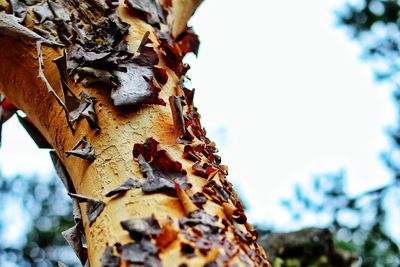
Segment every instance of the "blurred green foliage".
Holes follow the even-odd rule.
[[[400,64],[399,56],[400,42],[399,19],[400,5],[399,1],[393,0],[361,0],[354,4],[348,4],[341,10],[337,12],[340,25],[345,27],[353,39],[359,42],[363,49],[363,54],[364,58],[370,61],[374,68],[377,79],[381,81],[389,81],[395,85],[397,93],[398,89]]]
[[[319,222],[325,225],[334,233],[336,246],[345,250],[361,256],[361,266],[376,267],[385,266],[389,267],[400,266],[400,236],[396,237],[391,229],[393,225],[399,225],[392,218],[398,217],[400,210],[400,116],[389,131],[391,142],[391,148],[382,154],[382,158],[385,164],[392,173],[392,179],[387,184],[356,196],[348,195],[345,184],[346,179],[344,172],[322,176],[314,178],[312,188],[305,186],[296,186],[293,198],[282,202],[290,211],[294,220],[300,221],[315,216]],[[360,0],[350,2],[336,13],[341,27],[347,30],[352,38],[362,46],[362,57],[372,65],[377,81],[387,83],[393,87],[393,95],[398,115],[400,107],[400,1],[392,0]]]
[[[78,260],[60,233],[73,225],[71,204],[69,200],[65,189],[57,177],[45,180],[38,176],[26,177],[19,176],[13,177],[2,177],[0,174],[0,213],[1,217],[0,224],[0,266],[56,266],[57,261],[60,260],[71,266],[74,265],[78,266]]]
[[[400,202],[400,185],[391,183],[379,188],[364,193],[356,196],[350,196],[346,191],[344,171],[337,174],[325,175],[314,178],[312,188],[306,187],[296,186],[293,199],[283,201],[284,206],[287,207],[293,216],[294,221],[300,221],[306,218],[314,217],[314,221],[318,221],[334,233],[335,243],[336,247],[361,257],[361,266],[370,267],[389,267],[400,266],[400,248],[399,243],[400,239],[396,239],[389,229],[397,222],[390,220],[391,215],[400,212],[399,206]]]

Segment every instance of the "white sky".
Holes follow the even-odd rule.
[[[343,168],[347,171],[349,189],[353,194],[384,183],[390,178],[378,154],[387,147],[386,128],[392,123],[395,114],[389,90],[373,83],[373,77],[370,67],[359,60],[360,51],[357,44],[350,42],[344,31],[335,27],[334,7],[339,7],[342,0],[275,1],[267,0],[209,0],[204,2],[191,22],[202,41],[199,58],[190,57],[192,86],[196,88],[195,100],[210,138],[217,142],[224,163],[229,165],[230,177],[250,207],[249,218],[253,222],[274,224],[289,228],[289,218],[279,205],[281,198],[292,196],[294,182],[308,183],[313,175],[336,171]],[[5,175],[37,173],[44,175],[51,173],[52,168],[47,151],[38,151],[15,119],[5,123],[3,130],[3,144],[0,150],[0,168]]]

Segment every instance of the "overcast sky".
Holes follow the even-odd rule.
[[[360,53],[357,43],[350,42],[344,30],[336,27],[334,11],[343,1],[333,0],[283,1],[261,0],[208,0],[203,3],[191,22],[202,41],[199,58],[188,57],[192,69],[189,73],[196,91],[195,100],[210,138],[216,141],[224,164],[229,165],[230,177],[246,201],[249,208],[249,218],[253,222],[283,225],[289,221],[289,217],[279,206],[282,198],[291,196],[295,182],[307,184],[314,175],[345,169],[349,178],[348,184],[350,192],[355,194],[386,182],[389,176],[378,154],[387,147],[386,129],[394,119],[394,109],[388,89],[374,84],[371,68],[359,59]],[[15,119],[6,123],[3,129],[3,144],[0,150],[0,167],[4,175],[36,173],[46,176],[53,171],[47,151],[38,151]]]

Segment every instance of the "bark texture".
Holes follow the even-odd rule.
[[[140,2],[153,3],[158,1],[130,1],[122,2],[92,0],[87,3],[100,8],[115,5],[116,13],[121,20],[129,25],[129,33],[124,36],[130,53],[144,54],[144,39],[160,58],[154,73],[161,92],[151,96],[154,103],[147,102],[117,106],[110,96],[115,89],[106,84],[76,82],[70,75],[66,79],[53,60],[61,57],[68,47],[60,36],[53,38],[52,33],[46,36],[36,29],[39,38],[28,31],[5,30],[11,24],[5,13],[18,18],[18,1],[1,1],[0,34],[0,91],[19,109],[25,112],[30,121],[55,151],[67,172],[65,180],[71,179],[72,186],[67,187],[73,198],[79,200],[83,215],[81,219],[77,217],[77,229],[82,226],[87,245],[90,266],[206,266],[268,266],[264,251],[256,242],[256,232],[247,222],[241,205],[231,185],[226,179],[227,169],[219,163],[219,157],[215,155],[215,144],[208,140],[197,119],[197,113],[191,102],[193,92],[188,91],[181,83],[185,70],[174,68],[168,60],[169,56],[162,44],[161,34],[172,33],[168,40],[172,46],[177,43],[176,37],[187,31],[186,23],[201,1],[183,0],[163,1],[161,6],[169,11],[166,21],[157,25],[145,12],[141,13],[131,7]],[[63,97],[63,86],[67,86],[73,95],[93,104],[94,113],[89,111],[74,121],[70,112],[68,121],[65,107],[68,97]],[[42,25],[52,15],[34,7],[51,1],[32,1],[23,22],[17,20],[18,24],[35,31],[35,24]],[[38,45],[42,48],[44,75],[54,93],[46,85],[43,78],[38,79]],[[104,80],[106,73],[95,72],[94,79]],[[124,71],[115,76],[123,83]],[[78,142],[81,146],[70,152]],[[129,72],[131,62],[125,64]],[[183,68],[180,57],[178,65]],[[98,51],[93,57],[101,56]],[[91,96],[85,98],[82,92]],[[79,35],[79,29],[73,35]],[[105,40],[95,40],[100,43]]]

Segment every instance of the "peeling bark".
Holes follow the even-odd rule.
[[[122,264],[157,266],[269,266],[264,251],[256,242],[256,232],[247,222],[241,203],[227,178],[227,168],[221,164],[215,145],[206,136],[193,103],[193,93],[182,84],[187,67],[182,62],[183,55],[190,52],[198,53],[198,38],[185,24],[200,3],[198,0],[149,1],[129,0],[126,4],[116,1],[93,0],[85,2],[47,0],[28,5],[2,7],[0,14],[0,90],[16,107],[24,111],[32,124],[58,155],[56,162],[63,174],[64,181],[71,196],[83,203],[79,206],[88,216],[75,215],[77,225],[82,223],[87,246],[90,266],[118,266]],[[80,240],[76,233],[67,230],[64,234],[71,240]],[[150,181],[164,190],[148,190]],[[17,26],[7,27],[11,17]],[[133,93],[139,86],[140,97]],[[130,177],[135,177],[135,181],[126,180]],[[186,36],[179,38],[186,31]],[[146,5],[151,2],[151,8]]]

